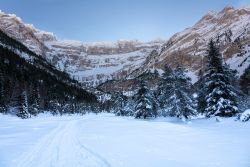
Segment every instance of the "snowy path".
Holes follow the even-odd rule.
[[[250,167],[250,122],[244,123],[236,121],[233,119],[222,119],[222,122],[216,122],[214,118],[209,120],[194,120],[191,124],[187,124],[175,119],[158,119],[150,121],[136,120],[132,118],[120,117],[116,117],[110,114],[102,114],[98,115],[91,114],[83,116],[63,116],[54,117],[47,115],[41,115],[38,117],[26,120],[22,120],[15,117],[0,115],[0,167],[112,167],[184,167]]]
[[[12,166],[19,167],[71,167],[69,166],[76,167],[111,167],[105,160],[95,153],[83,146],[80,142],[78,138],[79,134],[77,124],[78,120],[72,120],[65,123],[60,123],[57,128],[56,128],[49,133],[40,140],[29,151],[24,153]]]

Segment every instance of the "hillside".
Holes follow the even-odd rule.
[[[30,49],[53,64],[57,69],[67,72],[71,77],[81,82],[83,87],[96,87],[108,80],[116,80],[119,87],[127,89],[129,80],[136,78],[146,71],[156,69],[161,74],[164,64],[169,64],[174,67],[179,63],[185,66],[189,70],[188,74],[192,79],[193,84],[197,81],[197,77],[198,71],[204,67],[204,63],[203,58],[206,53],[207,44],[210,39],[215,39],[221,47],[220,49],[226,62],[241,75],[250,63],[249,53],[250,47],[250,7],[244,7],[237,9],[230,7],[225,7],[222,11],[218,12],[210,11],[204,16],[193,26],[173,35],[170,39],[164,42],[160,40],[148,42],[130,41],[123,40],[115,42],[105,42],[87,43],[69,40],[67,41],[58,40],[53,33],[46,32],[39,30],[28,24],[23,23],[21,19],[14,15],[2,13],[0,13],[0,29],[12,37],[24,44]]]
[[[187,74],[191,78],[193,83],[197,82],[199,72],[205,65],[205,61],[203,58],[207,53],[207,46],[210,39],[214,39],[219,46],[220,44],[220,51],[223,55],[224,61],[233,69],[238,71],[238,75],[241,76],[246,68],[250,65],[250,8],[246,7],[237,9],[230,7],[225,7],[221,12],[209,12],[193,26],[173,35],[171,38],[156,51],[148,55],[147,59],[142,65],[127,76],[122,80],[113,81],[112,84],[117,87],[121,87],[125,90],[129,90],[139,76],[146,71],[151,70],[152,72],[156,69],[160,74],[165,64],[168,64],[174,68],[177,64],[181,64],[189,70]],[[100,85],[102,89],[112,87],[109,81],[107,83]]]
[[[43,58],[37,55],[19,42],[11,38],[1,31],[0,32],[0,83],[0,108],[1,112],[10,112],[23,118],[27,118],[38,113],[49,109],[56,113],[60,111],[67,112],[74,112],[76,107],[82,107],[82,112],[87,107],[89,103],[96,103],[96,97],[92,94],[84,90],[76,80],[72,80],[67,73],[59,71]]]
[[[119,79],[124,77],[139,67],[145,60],[148,55],[151,51],[160,47],[165,41],[157,40],[149,42],[130,41],[122,40],[115,42],[106,42],[84,43],[79,41],[67,40],[58,40],[54,34],[36,29],[33,25],[22,23],[24,22],[20,18],[13,14],[6,14],[0,11],[0,29],[13,38],[19,41],[25,45],[30,49],[50,62],[60,70],[69,73],[71,77],[76,79],[81,82],[86,86],[91,87],[99,85],[109,79]]]

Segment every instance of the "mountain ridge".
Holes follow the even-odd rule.
[[[78,80],[86,87],[95,87],[109,80],[130,79],[136,78],[144,72],[151,69],[160,71],[166,63],[174,67],[178,63],[183,64],[189,71],[189,75],[195,83],[198,72],[203,66],[203,58],[206,53],[207,42],[211,39],[215,40],[220,44],[222,52],[226,62],[232,67],[238,70],[241,74],[250,62],[249,54],[250,34],[250,7],[247,6],[236,9],[227,5],[224,9],[218,12],[212,12],[210,11],[191,27],[187,28],[182,31],[175,34],[167,41],[153,41],[149,42],[129,41],[120,41],[109,43],[102,42],[92,43],[86,43],[78,41],[61,41],[57,39],[53,33],[48,33],[38,30],[32,26],[23,23],[20,18],[0,12],[0,28],[9,35],[21,42],[25,44],[28,48],[44,57],[60,70],[69,73],[71,77]],[[237,66],[234,62],[238,62]]]

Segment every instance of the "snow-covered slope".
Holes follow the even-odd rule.
[[[122,40],[115,42],[105,42],[85,43],[78,41],[71,41],[69,40],[65,41],[59,40],[51,33],[42,31],[37,29],[32,25],[23,23],[23,22],[20,18],[13,14],[6,14],[0,11],[0,29],[12,38],[16,39],[26,45],[30,49],[36,53],[44,57],[59,69],[67,72],[74,78],[85,84],[87,86],[95,86],[109,79],[115,79],[124,78],[129,73],[139,67],[152,50],[156,49],[162,45],[165,41],[157,40],[149,42],[130,41]]]
[[[83,83],[87,86],[95,86],[107,80],[124,78],[128,74],[138,68],[146,59],[152,50],[156,49],[162,45],[162,41],[154,41],[146,43],[142,43],[137,41],[119,41],[115,42],[84,43],[76,41],[50,41],[45,43],[46,47],[49,48],[46,54],[47,58],[60,69],[67,72],[71,74],[71,76]]]
[[[45,41],[51,41],[56,40],[56,38],[53,34],[53,33],[43,31],[36,29],[33,25],[29,24],[24,24],[21,19],[14,14],[5,14],[4,12],[0,11],[0,29],[8,35],[13,38],[21,42],[27,46],[30,49],[36,53],[40,55],[44,55],[43,51],[47,49],[46,48],[44,44]]]
[[[209,12],[193,26],[172,36],[158,51],[158,53],[149,55],[144,63],[137,69],[128,75],[127,79],[131,78],[135,78],[148,69],[157,69],[160,74],[166,63],[174,67],[178,64],[184,65],[188,70],[187,74],[191,79],[194,84],[198,79],[197,75],[200,69],[205,68],[205,60],[203,59],[206,54],[208,42],[213,38],[220,46],[220,50],[223,55],[225,62],[229,64],[232,69],[236,69],[239,73],[239,75],[242,75],[244,71],[250,64],[250,7],[244,7],[239,9],[235,9],[231,7],[225,7],[221,12]],[[120,82],[116,82],[117,87],[121,87],[125,90],[130,90],[125,88],[133,87],[134,82],[126,82],[122,81]],[[108,82],[100,87],[105,88],[112,88],[107,90],[109,91],[113,90],[112,82]]]
[[[183,64],[190,69],[190,71],[196,72],[201,69],[203,64],[202,57],[206,55],[207,45],[210,39],[214,39],[220,44],[221,50],[225,59],[232,67],[236,69],[242,74],[242,72],[250,63],[249,55],[250,37],[250,7],[244,7],[237,9],[230,7],[225,7],[222,11],[218,12],[209,11],[201,20],[199,20],[196,24],[190,28],[188,28],[183,31],[176,34],[172,37],[162,46],[161,51],[156,63],[148,65],[149,66],[155,65],[162,68],[165,63],[172,64],[173,66],[179,63]],[[238,67],[234,66],[237,61],[237,65],[242,63],[242,65]]]
[[[132,118],[118,117],[110,114],[75,116],[41,117],[41,115],[35,118],[24,120],[18,118],[0,114],[0,166],[3,167],[167,167],[250,167],[249,151],[250,145],[249,141],[250,133],[249,135],[250,122],[235,121],[231,118],[227,119],[221,119],[221,122],[216,122],[215,118],[195,120],[187,124],[173,118],[161,118],[151,121],[136,120]]]
[[[197,79],[196,73],[204,66],[203,56],[206,54],[207,44],[211,38],[215,39],[220,44],[222,52],[226,61],[233,68],[238,70],[240,75],[250,63],[249,53],[250,43],[250,6],[237,9],[230,7],[225,7],[222,11],[218,12],[210,11],[200,20],[193,26],[172,36],[169,40],[165,42],[160,40],[148,42],[130,41],[85,43],[77,41],[65,41],[59,40],[51,33],[38,30],[31,25],[25,24],[17,16],[0,12],[0,29],[12,37],[23,43],[33,51],[43,56],[59,69],[67,72],[73,77],[81,82],[86,86],[96,86],[110,79],[133,79],[149,69],[162,69],[166,63],[174,66],[179,63],[185,65],[189,70],[188,75],[192,78],[194,83]],[[153,50],[158,50],[157,54],[151,54]]]

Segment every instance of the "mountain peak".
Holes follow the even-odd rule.
[[[225,13],[230,12],[235,10],[235,8],[231,6],[227,6],[219,13]]]

